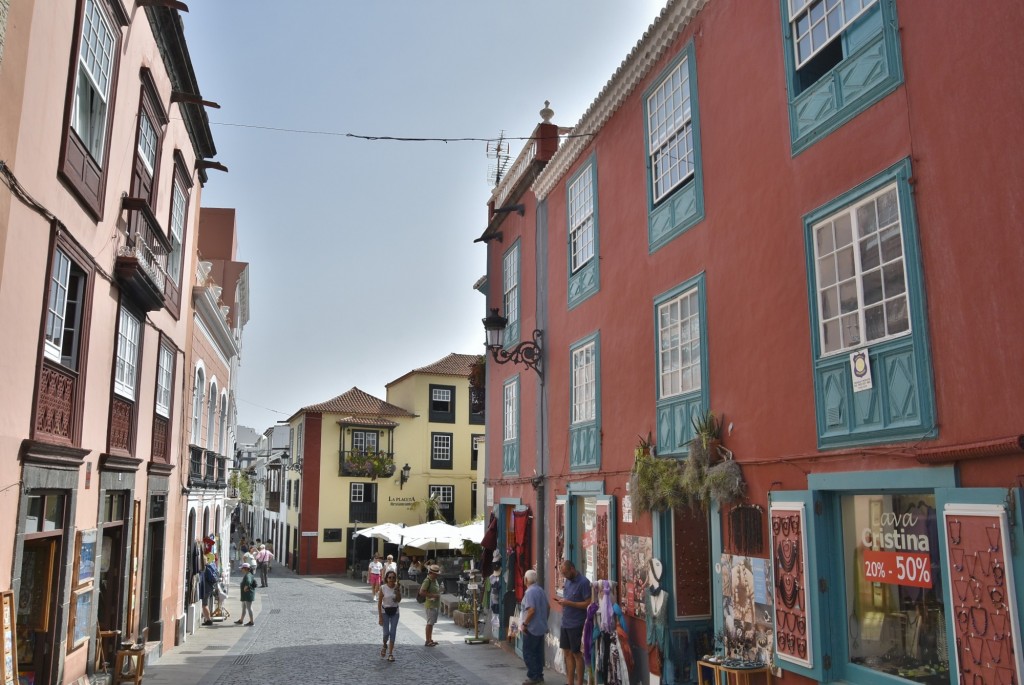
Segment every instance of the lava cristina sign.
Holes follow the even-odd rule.
[[[930,558],[928,554],[864,550],[863,555],[864,574],[866,581],[925,588],[933,587],[930,565]]]

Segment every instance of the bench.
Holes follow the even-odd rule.
[[[421,584],[415,581],[409,580],[400,580],[399,583],[402,589],[403,597],[415,597],[418,593]]]
[[[452,612],[458,609],[461,600],[456,596],[451,594],[443,594],[440,598],[440,611],[442,615],[452,616]]]

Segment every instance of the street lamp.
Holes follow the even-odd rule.
[[[404,484],[408,481],[410,477],[411,469],[410,465],[406,463],[400,472],[399,479],[400,489],[404,489]]]
[[[490,351],[496,363],[503,364],[510,362],[514,364],[523,364],[537,372],[543,380],[543,373],[541,368],[542,356],[542,349],[540,345],[542,334],[539,329],[534,329],[532,341],[524,341],[507,350],[504,347],[504,332],[508,323],[508,319],[500,315],[498,308],[491,308],[488,316],[482,320],[485,329],[486,339],[485,345]]]

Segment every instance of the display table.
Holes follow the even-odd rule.
[[[731,677],[735,675],[735,685],[750,685],[750,675],[765,674],[765,685],[772,685],[772,672],[769,664],[760,664],[748,666],[726,661],[718,661],[698,660],[698,685],[705,685],[705,675],[709,670],[712,677],[709,681],[713,685],[721,685],[720,675],[725,672],[726,678],[725,685],[732,685]]]

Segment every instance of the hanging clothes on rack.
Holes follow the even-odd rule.
[[[513,511],[513,537],[516,562],[515,575],[515,593],[517,601],[521,601],[525,591],[525,587],[523,577],[527,569],[531,567],[530,552],[530,544],[531,540],[529,523],[532,518],[529,508],[525,507]]]
[[[592,669],[598,680],[606,685],[629,685],[629,671],[632,667],[632,657],[629,645],[624,616],[620,605],[614,601],[611,595],[613,585],[608,580],[599,580],[594,585],[594,596],[596,607],[593,635],[594,639],[593,660],[587,662]]]
[[[649,665],[652,677],[663,675],[662,665],[668,660],[669,641],[668,636],[668,618],[669,592],[662,587],[661,582],[663,567],[661,561],[653,558],[648,561],[647,587],[645,595],[646,623],[646,643],[648,647]]]

